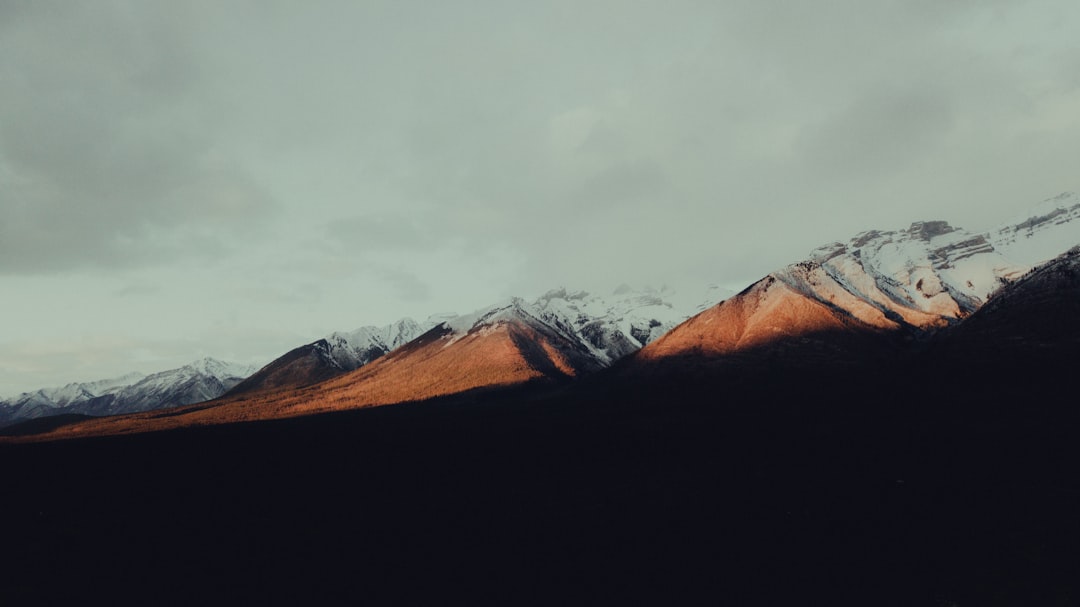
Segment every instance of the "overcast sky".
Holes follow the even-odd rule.
[[[895,229],[920,219],[944,219],[972,229],[991,227],[1041,199],[1080,187],[1080,4],[1074,0],[700,1],[219,2],[49,2],[0,0],[0,396],[43,386],[174,367],[204,355],[258,364],[329,332],[441,312],[465,313],[511,295],[536,295],[556,285],[606,291],[621,282],[692,289],[716,282],[736,289],[824,244],[870,228]]]

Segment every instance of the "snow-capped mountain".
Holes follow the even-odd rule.
[[[410,318],[404,318],[394,323],[381,327],[370,326],[362,327],[351,332],[335,332],[324,338],[328,359],[346,372],[360,367],[417,337],[437,324],[441,319],[434,316],[421,324]]]
[[[594,372],[606,366],[569,328],[552,324],[538,307],[519,298],[512,299],[442,322],[417,338],[355,370],[329,379],[303,390],[287,389],[252,396],[236,391],[226,396],[222,405],[212,410],[191,412],[191,416],[210,423],[303,415],[319,412],[422,400],[474,390],[516,386],[535,381],[564,379]],[[154,420],[163,427],[187,423],[184,419]]]
[[[220,396],[254,370],[253,366],[228,363],[211,358],[204,358],[184,366],[145,376],[137,372],[117,378],[83,383],[72,383],[61,387],[44,389],[22,394],[15,398],[0,402],[0,424],[10,422],[67,413],[99,416],[150,410],[203,402]]]
[[[654,340],[688,318],[695,310],[683,308],[673,302],[673,293],[668,289],[656,290],[651,288],[635,290],[623,284],[606,298],[582,291],[568,292],[565,288],[549,291],[527,306],[536,317],[561,330],[582,344],[600,361],[606,365],[631,353]]]
[[[580,291],[569,291],[564,288],[551,290],[530,303],[518,297],[469,315],[438,314],[420,322],[405,318],[386,326],[367,326],[348,332],[336,332],[316,341],[294,349],[268,364],[232,390],[232,394],[287,389],[314,384],[363,367],[437,327],[444,325],[466,330],[483,315],[496,310],[512,308],[578,344],[603,367],[649,343],[697,311],[692,306],[674,303],[674,293],[668,289],[633,289],[622,285],[609,296],[603,297]],[[710,289],[705,297],[720,297],[724,292],[720,289]]]
[[[231,389],[231,393],[235,394],[292,388],[316,383],[359,368],[371,362],[417,337],[453,316],[439,313],[420,323],[407,317],[385,326],[365,326],[349,332],[335,332],[314,342],[295,348],[261,368]]]
[[[1018,219],[984,233],[972,233],[940,221],[916,222],[905,230],[864,232],[846,243],[833,243],[814,250],[808,259],[773,272],[734,297],[699,314],[641,351],[631,365],[696,356],[727,357],[752,354],[772,359],[778,355],[812,360],[822,354],[853,358],[868,352],[867,339],[883,344],[875,336],[926,336],[967,318],[1037,264],[1080,244],[1080,197],[1070,193],[1044,201]]]
[[[917,222],[902,230],[864,232],[847,241],[820,246],[805,260],[777,270],[733,297],[716,286],[706,293],[707,304],[692,302],[668,289],[633,289],[624,286],[605,296],[560,288],[531,301],[515,298],[465,316],[439,315],[420,323],[406,318],[390,325],[339,332],[292,350],[241,382],[250,369],[220,369],[212,360],[143,378],[132,377],[34,392],[0,405],[0,419],[72,412],[105,415],[199,402],[228,392],[223,407],[251,392],[278,392],[265,398],[274,405],[264,413],[249,408],[221,419],[244,419],[423,399],[474,389],[591,373],[637,352],[634,361],[763,353],[770,360],[778,354],[810,360],[851,359],[884,343],[895,346],[914,338],[921,340],[963,321],[1033,267],[1080,243],[1080,197],[1069,192],[1037,204],[1013,221],[984,232],[970,232],[941,221]],[[323,396],[308,405],[298,399],[296,388],[308,386]]]
[[[808,260],[776,272],[773,276],[812,298],[841,307],[861,320],[876,326],[888,327],[908,325],[920,328],[933,328],[942,326],[970,314],[1010,280],[1022,274],[1028,268],[1016,264],[997,252],[984,235],[973,234],[942,221],[914,223],[906,230],[884,232],[872,231],[860,234],[847,243],[835,243],[816,249]]]
[[[440,323],[426,333],[353,372],[320,383],[317,395],[302,397],[282,391],[279,398],[260,405],[262,416],[295,415],[334,409],[344,409],[426,399],[481,389],[515,386],[539,380],[557,380],[591,374],[660,335],[663,326],[669,326],[687,316],[654,292],[621,288],[610,299],[579,292],[551,291],[532,302],[516,297]]]

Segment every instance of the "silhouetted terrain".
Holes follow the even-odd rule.
[[[1046,386],[996,400],[991,393],[924,377],[899,394],[860,382],[838,387],[826,377],[751,377],[733,390],[715,391],[717,385],[670,385],[666,391],[601,400],[511,391],[496,401],[460,399],[270,422],[4,448],[5,486],[5,595],[31,599],[129,595],[180,602],[273,599],[385,603],[485,601],[504,604],[609,603],[624,600],[757,604],[791,601],[873,604],[1071,604],[1075,599],[1080,484],[1075,476],[1077,415]],[[879,369],[882,376],[913,369]]]

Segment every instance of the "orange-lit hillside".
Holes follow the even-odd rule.
[[[566,378],[597,369],[602,365],[577,345],[547,326],[512,310],[464,331],[441,326],[370,364],[347,374],[304,388],[239,394],[194,406],[142,414],[97,419],[63,427],[40,437],[48,439],[164,430],[185,427],[292,417],[335,410],[342,410],[429,399],[479,388],[510,386],[544,378]]]
[[[836,345],[838,336],[876,336],[904,329],[935,329],[949,324],[945,317],[904,306],[883,297],[859,298],[843,287],[818,264],[804,263],[794,265],[764,278],[739,294],[695,316],[637,353],[633,362],[646,364],[679,357],[698,356],[712,358],[767,351],[774,345],[797,346],[818,342],[822,345]]]

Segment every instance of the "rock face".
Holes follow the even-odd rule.
[[[814,250],[808,263],[820,266],[821,272],[828,280],[804,280],[788,268],[787,272],[809,294],[825,300],[831,300],[836,287],[846,291],[857,299],[879,310],[895,322],[922,328],[935,328],[968,315],[980,306],[995,292],[1027,269],[998,253],[984,235],[973,234],[941,222],[917,222],[906,230],[887,232],[872,231],[861,234],[846,244],[836,243]]]

